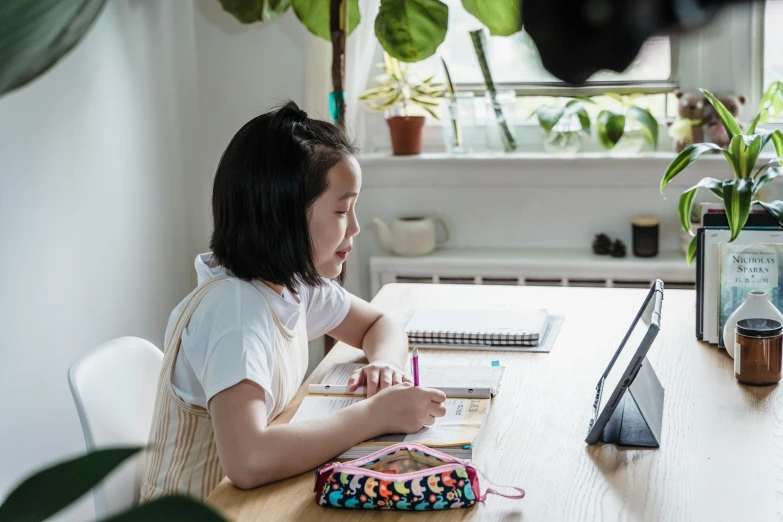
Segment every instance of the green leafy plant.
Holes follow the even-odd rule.
[[[461,127],[458,116],[458,112],[456,106],[456,90],[452,81],[450,73],[445,61],[442,57],[441,60],[446,78],[446,85],[449,95],[449,102],[447,105],[450,115],[451,123],[453,131],[452,140],[452,146],[457,147],[462,147],[463,141]]]
[[[533,114],[537,117],[539,124],[548,135],[558,123],[564,118],[568,119],[575,116],[578,117],[582,131],[589,135],[591,130],[591,119],[585,107],[585,103],[595,103],[592,99],[584,97],[571,98],[563,105],[562,98],[556,99],[561,102],[559,105],[548,104],[543,104],[536,109]]]
[[[378,65],[383,70],[383,74],[377,77],[375,86],[364,92],[358,99],[372,112],[386,112],[399,105],[401,110],[401,115],[405,117],[410,116],[412,107],[418,107],[437,119],[441,119],[436,109],[440,106],[437,99],[443,95],[446,87],[433,85],[434,75],[420,81],[416,75],[408,73],[408,65],[384,53],[384,62]]]
[[[598,113],[596,131],[599,141],[604,148],[613,149],[624,135],[627,121],[634,120],[640,125],[643,137],[656,149],[658,141],[658,123],[654,116],[647,110],[636,105],[634,101],[639,95],[622,96],[614,93],[610,93],[606,95],[617,101],[621,107],[620,111],[605,109]]]
[[[471,38],[485,83],[487,92],[490,98],[495,116],[500,132],[500,136],[506,152],[510,152],[516,150],[517,146],[516,141],[509,127],[506,119],[503,113],[501,105],[497,97],[497,91],[490,70],[486,50],[486,38],[484,29],[479,29],[470,32]]]
[[[0,520],[20,522],[37,522],[46,520],[64,509],[86,494],[126,460],[136,455],[144,447],[126,447],[97,450],[54,465],[33,474],[22,481],[0,505]],[[104,522],[161,522],[166,521],[225,522],[224,518],[212,509],[196,499],[180,495],[172,495],[159,498],[132,508],[104,520]]]
[[[760,101],[760,112],[762,115],[760,121],[763,123],[779,116],[783,111],[783,82],[779,81],[771,82]]]
[[[101,13],[107,0],[16,0],[0,2],[0,95],[25,85],[44,73],[76,46]]]
[[[783,156],[783,133],[779,130],[757,132],[757,127],[763,115],[764,109],[759,112],[745,133],[725,106],[708,91],[702,90],[726,129],[730,142],[726,150],[712,143],[699,143],[688,146],[670,163],[661,181],[660,187],[661,195],[672,179],[705,152],[716,151],[722,153],[732,169],[735,178],[724,180],[707,177],[681,194],[678,208],[682,229],[693,235],[690,225],[691,206],[698,189],[702,188],[706,189],[723,201],[731,233],[730,241],[735,240],[746,223],[752,204],[759,204],[774,216],[783,226],[783,201],[764,202],[758,199],[759,192],[769,183],[783,174],[779,167]],[[777,157],[756,168],[757,161],[762,150],[771,140]],[[696,253],[696,242],[694,236],[689,246],[687,257],[688,263],[692,263]]]

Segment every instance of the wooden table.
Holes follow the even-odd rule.
[[[488,421],[476,442],[474,460],[480,469],[496,483],[524,487],[527,498],[515,501],[492,496],[485,503],[471,509],[416,514],[325,509],[314,504],[313,472],[249,491],[239,491],[225,479],[207,500],[229,518],[239,521],[421,520],[584,521],[644,520],[655,521],[783,521],[783,389],[779,386],[756,388],[735,383],[732,362],[724,351],[694,340],[694,291],[666,290],[662,312],[662,330],[649,356],[666,391],[661,449],[623,449],[610,445],[586,446],[585,441],[596,383],[647,293],[643,290],[570,288],[421,285],[386,285],[373,301],[382,309],[401,318],[411,307],[522,309],[542,306],[566,318],[551,354],[495,352],[422,351],[422,364],[488,364],[496,358],[507,368],[500,393],[494,400]],[[339,343],[318,367],[308,382],[318,381],[333,363],[357,360],[362,352]],[[307,385],[275,422],[287,422],[295,412]]]

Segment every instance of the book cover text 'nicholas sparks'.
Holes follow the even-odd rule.
[[[723,345],[722,332],[728,318],[746,299],[750,291],[757,290],[766,292],[771,303],[781,310],[780,292],[781,268],[780,260],[783,256],[783,244],[768,244],[734,245],[730,243],[720,243],[720,326],[719,331],[721,335],[720,344]]]

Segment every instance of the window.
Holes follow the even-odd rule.
[[[783,45],[783,33],[779,29],[780,22],[783,22],[783,0],[767,0],[765,7],[764,18],[764,35],[763,84],[765,89],[772,81],[783,81],[783,53],[779,52]]]
[[[604,92],[641,92],[654,93],[671,92],[676,85],[672,74],[676,69],[672,60],[674,44],[668,37],[657,37],[649,40],[629,69],[622,73],[600,72],[593,76],[586,86],[578,91],[553,77],[542,66],[535,46],[530,37],[523,31],[509,37],[488,37],[488,56],[494,80],[499,88],[514,88],[518,94],[541,95],[570,94],[598,94]],[[449,7],[449,28],[446,39],[439,49],[439,55],[413,65],[413,69],[421,74],[437,72],[439,79],[443,79],[440,57],[445,60],[452,76],[452,80],[464,90],[484,91],[484,83],[469,33],[470,31],[481,27],[480,23],[464,9],[460,0],[443,0]]]

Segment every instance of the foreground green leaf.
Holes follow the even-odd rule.
[[[736,135],[743,134],[737,122],[734,117],[718,99],[708,91],[704,89],[701,89],[702,93],[706,96],[715,110],[722,122],[728,135],[729,140],[732,140]]]
[[[537,109],[536,114],[540,124],[546,133],[550,133],[552,129],[559,121],[564,113],[564,108],[553,107],[549,106],[542,106]]]
[[[661,181],[660,191],[663,196],[666,185],[678,174],[705,152],[715,150],[719,150],[725,153],[722,148],[717,145],[710,143],[700,143],[690,145],[683,149],[673,161],[669,165]]]
[[[614,113],[608,110],[604,110],[599,113],[597,120],[597,133],[599,141],[605,148],[610,149],[615,146],[622,137],[624,133],[625,121],[625,115]]]
[[[682,193],[680,199],[678,207],[678,212],[683,230],[693,235],[691,228],[690,215],[693,200],[699,188],[706,188],[711,190],[718,198],[723,198],[723,182],[715,178],[706,177],[694,186]]]
[[[757,197],[762,188],[774,180],[782,176],[783,176],[783,169],[775,167],[771,167],[764,170],[763,174],[758,177],[754,183],[753,198]]]
[[[628,115],[637,121],[642,125],[642,130],[646,140],[651,143],[654,149],[657,149],[658,141],[658,123],[656,119],[648,110],[635,106],[631,106],[628,110]]]
[[[224,518],[211,508],[195,499],[180,495],[173,495],[158,498],[152,501],[140,505],[101,522],[226,522]]]
[[[448,26],[448,7],[442,2],[438,0],[382,0],[379,12],[375,21],[375,33],[383,48],[392,56],[404,62],[415,62],[423,60],[433,55],[445,38]]]
[[[688,265],[691,265],[695,259],[697,251],[697,237],[693,237],[690,242],[688,247],[687,256],[687,261]]]
[[[97,450],[87,454],[55,465],[35,473],[19,484],[9,495],[0,507],[0,520],[27,522],[34,522],[46,520],[65,508],[87,493],[123,462],[145,448],[142,447],[129,447]]]
[[[758,201],[758,203],[777,219],[781,227],[783,227],[783,201],[776,201],[768,202]]]
[[[0,3],[0,95],[25,85],[47,71],[75,46],[84,36],[100,14],[105,4],[105,0],[5,0]]]
[[[518,0],[461,0],[465,9],[489,29],[491,35],[496,36],[509,36],[521,31],[522,27],[521,12],[521,2]]]
[[[753,180],[750,178],[740,178],[738,179],[724,180],[723,184],[724,204],[731,233],[730,241],[733,241],[739,234],[747,221],[751,207],[753,190]]]
[[[330,18],[330,0],[293,0],[293,8],[297,17],[308,30],[313,34],[327,41],[331,41]],[[359,0],[350,0],[349,9],[349,34],[353,32],[359,24],[361,19],[359,4]],[[343,14],[341,6],[340,17],[342,25]]]

